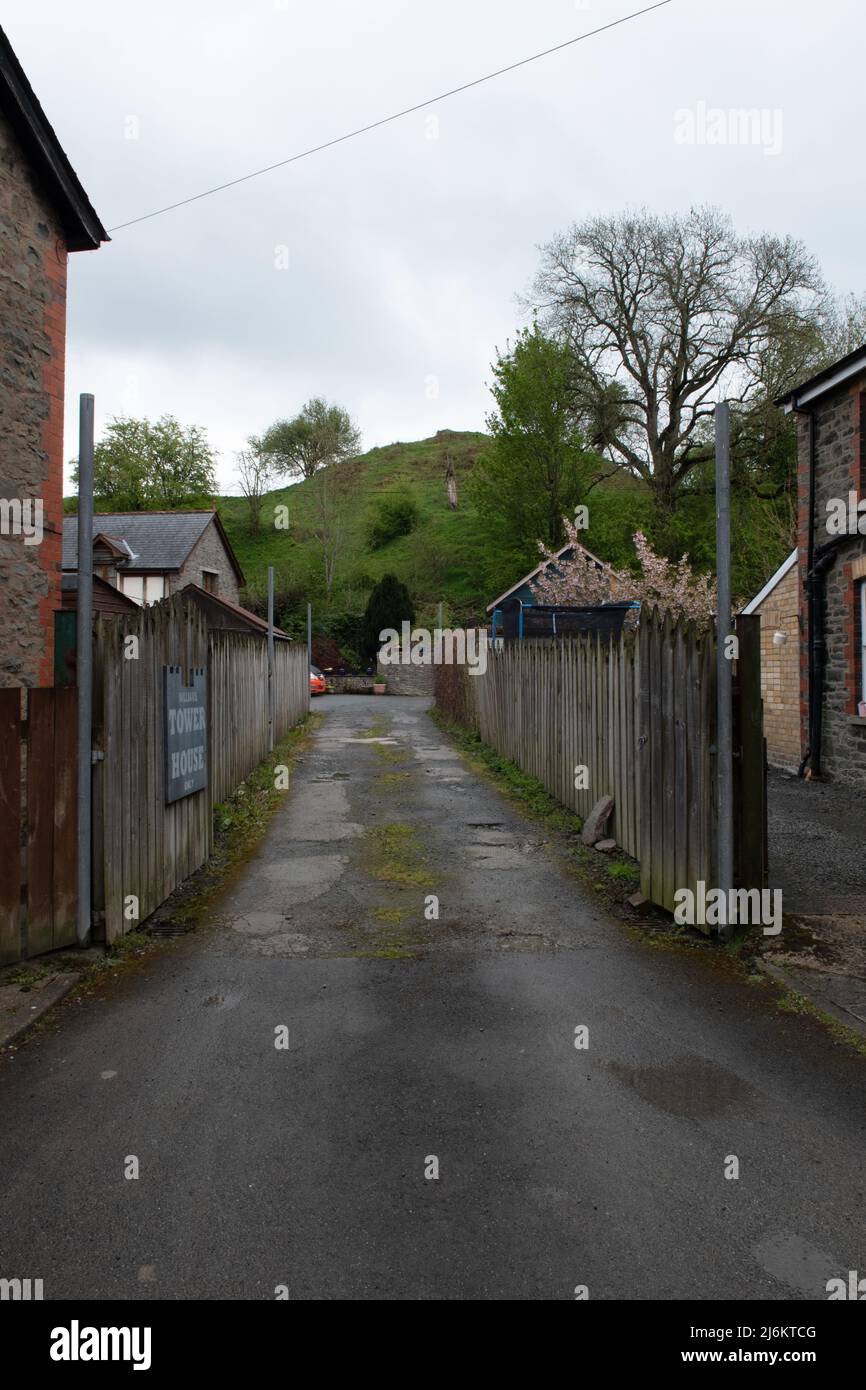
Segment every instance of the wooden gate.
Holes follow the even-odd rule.
[[[77,693],[74,688],[0,689],[0,964],[7,964],[76,942],[77,818]]]
[[[717,690],[715,635],[696,633],[691,625],[671,623],[654,614],[640,624],[640,686],[641,892],[654,902],[673,912],[678,888],[694,889],[701,879],[708,887],[716,884],[718,851],[716,710]],[[763,735],[760,669],[760,618],[739,614],[735,626],[739,647],[733,681],[733,770],[734,886],[745,888],[764,888],[767,880],[765,748]]]

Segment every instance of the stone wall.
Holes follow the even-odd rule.
[[[821,758],[822,776],[852,785],[866,787],[866,722],[856,715],[862,676],[860,606],[860,585],[866,581],[866,536],[852,535],[841,542],[835,563],[825,576],[825,634],[824,709]],[[816,547],[831,538],[827,528],[827,501],[834,498],[847,500],[852,490],[861,499],[866,493],[866,372],[852,385],[841,388],[815,408],[816,470],[815,537]],[[798,423],[800,524],[799,535],[801,581],[805,581],[809,491],[809,451],[808,420],[802,416]],[[800,667],[802,737],[804,750],[808,744],[808,627],[804,595]]]
[[[5,118],[0,114],[0,499],[42,499],[43,537],[41,544],[27,546],[22,535],[0,534],[0,686],[53,684],[54,613],[61,607],[60,589],[62,528],[63,412],[67,250],[60,226]]]
[[[377,662],[377,672],[376,676],[363,674],[348,674],[344,675],[325,673],[329,689],[336,693],[359,694],[372,694],[374,681],[385,681],[388,695],[433,696],[433,666],[422,667],[384,666]]]
[[[432,697],[434,693],[434,666],[430,665],[418,665],[389,664],[384,665],[377,659],[378,679],[386,681],[388,694],[406,695]]]
[[[219,577],[217,595],[233,603],[240,603],[238,579],[215,523],[211,521],[203,532],[179,574],[169,577],[169,593],[175,593],[191,582],[206,588],[203,570],[217,571]]]
[[[799,667],[800,646],[798,565],[794,564],[757,610],[761,625],[761,679],[764,721],[768,761],[775,766],[796,769],[801,760]],[[784,645],[776,645],[773,639],[776,632],[784,633],[787,639]]]

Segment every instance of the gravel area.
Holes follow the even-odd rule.
[[[808,781],[771,769],[768,776],[769,886],[782,888],[785,912],[809,914],[866,914],[866,799],[862,793],[828,783]]]

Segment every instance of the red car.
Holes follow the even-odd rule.
[[[316,666],[311,666],[310,671],[310,696],[323,695],[328,692],[325,678],[322,672]]]

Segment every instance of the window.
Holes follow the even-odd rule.
[[[150,604],[162,599],[165,595],[165,580],[163,575],[138,575],[122,574],[120,578],[119,587],[124,594],[135,602],[141,605]]]
[[[138,604],[144,604],[144,576],[124,574],[121,579],[121,589],[124,594]]]
[[[866,704],[866,580],[860,586],[860,701]]]
[[[211,570],[202,570],[203,582],[203,586],[206,591],[213,594],[217,594],[219,586],[219,572]]]

